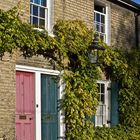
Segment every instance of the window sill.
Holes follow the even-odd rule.
[[[32,28],[35,30],[40,32],[44,32],[44,31],[48,32],[48,35],[52,37],[54,37],[56,36],[52,33],[54,32],[49,32],[45,29],[37,28]]]

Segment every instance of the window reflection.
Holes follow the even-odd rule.
[[[31,24],[38,28],[42,28],[45,29],[45,25],[48,25],[46,24],[47,22],[47,16],[48,18],[47,13],[46,0],[30,0],[31,4],[30,2],[30,20]]]

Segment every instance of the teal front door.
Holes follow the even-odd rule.
[[[54,77],[55,76],[53,76],[42,74],[41,77],[41,124],[42,140],[57,140],[58,134],[58,115],[57,102],[58,96],[57,83]]]

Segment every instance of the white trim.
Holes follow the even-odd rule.
[[[60,117],[59,120],[59,127],[60,131],[59,134],[60,140],[62,140],[60,139],[65,137],[65,126],[64,121],[65,117],[62,111],[63,110],[60,110],[59,117]],[[62,98],[64,94],[64,91],[65,85],[62,79],[60,79],[59,85],[60,83],[59,87],[60,85],[60,90],[59,99],[63,99]]]
[[[30,66],[16,65],[16,70],[18,70],[30,72],[38,72],[45,73],[51,75],[59,75],[60,73],[60,71],[56,70],[52,70],[48,69],[40,68]]]
[[[42,3],[38,4],[33,1],[34,2],[30,2],[30,8],[33,4],[34,5],[38,7],[44,8],[45,10],[45,16],[43,19],[42,17],[33,15],[33,7],[32,9],[31,7],[32,11],[30,11],[30,14],[31,18],[35,17],[39,17],[37,18],[45,20],[45,26],[44,24],[45,28],[46,31],[47,29],[48,33],[48,34],[52,34],[52,24],[51,26],[52,20],[52,15],[53,17],[52,12],[52,8],[53,4],[52,0],[46,0],[46,6],[41,5],[41,4]],[[39,26],[40,26],[38,22],[38,25],[37,29],[42,30],[43,30],[45,29],[41,29]],[[33,20],[34,19],[30,20],[31,25],[33,25]]]
[[[101,2],[97,1],[95,1],[94,5],[97,5],[105,7],[105,11],[107,12],[104,13],[94,10],[94,12],[98,13],[105,16],[105,33],[102,34],[105,34],[105,43],[108,45],[110,45],[111,40],[110,25],[110,21],[111,23],[110,18],[110,8],[109,4],[106,4],[105,1]],[[95,21],[94,22],[95,24]]]
[[[109,16],[110,18],[109,13],[110,15],[109,10],[110,9],[109,6],[106,6],[106,10],[105,21],[105,27],[106,41],[107,45],[110,45],[110,39],[111,41],[110,35],[111,37],[110,32],[110,21],[111,23]]]
[[[94,10],[94,12],[100,14],[100,15],[104,15],[105,16],[107,14]]]
[[[36,116],[36,140],[41,140],[41,83],[40,74],[42,73],[38,72],[35,72],[35,102]]]
[[[48,16],[48,20],[47,18],[48,21],[47,22],[48,26],[47,24],[48,28],[47,29],[49,34],[52,33],[51,22],[52,17],[50,16],[52,16],[51,12],[52,6],[51,7],[52,1],[53,0],[47,0],[48,14],[47,12]]]
[[[136,9],[138,9],[138,8],[130,4],[125,2],[122,0],[116,0],[118,1],[125,4],[126,5],[127,5]]]
[[[59,75],[60,73],[60,72],[56,70],[52,70],[40,68],[32,67],[30,66],[16,65],[16,71],[32,72],[35,74],[35,110],[36,110],[35,114],[36,118],[35,121],[36,126],[35,130],[36,134],[35,133],[36,137],[36,140],[41,140],[41,74],[55,75]],[[61,128],[60,124],[62,121],[61,113],[58,114],[59,119],[58,124],[59,124],[59,128],[57,129],[61,132],[58,132],[58,135],[59,137],[63,135],[61,134],[64,134],[62,127]],[[61,81],[60,79],[59,88],[59,99],[63,98],[62,97],[63,87],[61,86],[63,86]]]

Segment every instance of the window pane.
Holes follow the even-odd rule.
[[[103,15],[101,15],[101,23],[105,23],[105,16]]]
[[[100,32],[100,28],[99,24],[96,24],[95,26],[95,30],[99,32]]]
[[[41,5],[46,7],[46,0],[41,0]]]
[[[104,90],[104,84],[101,84],[101,93],[105,93]]]
[[[30,0],[30,2],[33,2],[33,0]]]
[[[40,0],[34,0],[34,3],[39,4],[40,4]]]
[[[33,23],[37,28],[38,26],[38,18],[34,17],[33,18]]]
[[[100,115],[103,115],[103,105],[99,105],[100,111]]]
[[[103,120],[102,116],[97,116],[97,125],[100,126],[102,125]]]
[[[44,28],[45,28],[45,20],[41,19],[40,18],[39,27]]]
[[[45,8],[41,8],[40,6],[40,17],[45,18]]]
[[[96,13],[96,17],[95,21],[100,22],[100,14]]]
[[[38,16],[38,6],[33,5],[33,14],[34,16]]]
[[[105,39],[105,34],[100,34],[100,39],[104,41],[105,41],[106,37]]]
[[[104,94],[101,94],[101,103],[104,104],[105,102]]]
[[[97,5],[95,5],[94,9],[99,12],[104,13],[105,13],[105,7]]]
[[[101,27],[101,32],[104,33],[105,33],[105,26],[103,24]]]
[[[101,99],[100,95],[99,93],[97,98],[100,103],[100,97]]]

